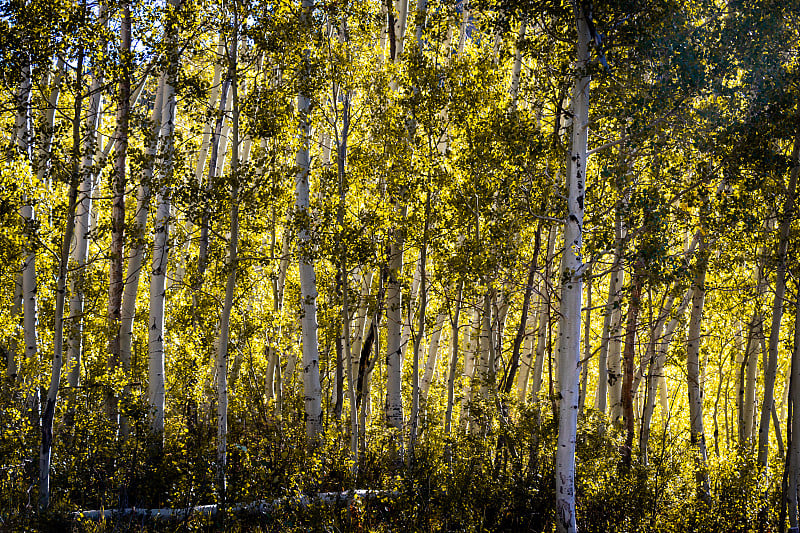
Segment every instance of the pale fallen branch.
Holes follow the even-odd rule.
[[[383,496],[396,497],[399,493],[395,491],[363,490],[319,493],[314,496],[301,495],[296,497],[285,497],[270,501],[264,500],[243,504],[237,504],[226,507],[227,511],[234,514],[263,514],[284,506],[291,506],[304,507],[317,503],[332,505],[347,503],[356,498],[367,499],[375,499]],[[211,504],[182,508],[165,508],[155,509],[133,508],[79,511],[72,514],[72,519],[96,521],[119,518],[160,519],[184,519],[191,515],[215,516],[218,511],[218,504]]]

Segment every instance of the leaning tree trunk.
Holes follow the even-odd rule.
[[[45,510],[49,506],[50,496],[50,473],[54,417],[63,364],[64,314],[66,295],[69,252],[74,230],[74,222],[81,169],[80,164],[80,148],[81,142],[80,120],[82,105],[82,83],[84,52],[81,46],[77,60],[74,111],[72,122],[72,166],[70,180],[68,207],[56,281],[56,294],[54,316],[53,356],[51,378],[42,415],[41,430],[42,437],[39,458],[39,510]]]
[[[759,431],[758,461],[762,469],[766,469],[768,462],[770,417],[774,408],[774,388],[777,371],[780,331],[786,286],[787,252],[790,232],[795,211],[794,200],[797,181],[800,170],[800,134],[795,140],[792,156],[793,166],[783,208],[778,246],[776,253],[777,265],[776,279],[769,344],[769,357],[764,370],[764,396],[760,418]]]
[[[555,251],[555,246],[557,231],[555,227],[551,227],[549,231],[548,244],[545,267],[545,275],[541,287],[539,300],[540,304],[538,313],[539,321],[537,332],[531,379],[531,397],[534,403],[537,404],[541,390],[545,353],[547,349],[550,333],[551,299],[555,292],[551,284]],[[524,399],[524,391],[520,392],[520,402]],[[538,411],[538,404],[536,410]]]
[[[581,345],[581,315],[583,276],[582,248],[587,146],[589,123],[589,94],[590,78],[588,71],[590,31],[586,3],[575,4],[575,13],[577,30],[576,73],[572,101],[573,127],[568,179],[568,213],[564,233],[564,248],[562,262],[562,278],[558,349],[559,363],[560,404],[555,464],[556,518],[557,528],[560,533],[577,531],[575,508],[575,451],[576,443]]]
[[[520,320],[517,332],[514,339],[511,361],[511,365],[508,373],[505,378],[503,385],[503,393],[510,394],[514,381],[516,372],[520,366],[520,355],[528,324],[528,316],[531,298],[534,286],[535,275],[538,269],[538,257],[541,244],[541,224],[539,224],[535,235],[534,248],[532,259],[529,265],[527,281],[524,294]],[[525,372],[524,384],[527,382],[527,377],[530,364],[528,362]]]
[[[428,399],[429,391],[434,378],[438,361],[438,355],[441,336],[444,325],[444,321],[446,318],[446,312],[442,310],[438,313],[429,344],[424,374],[421,382],[420,391],[422,403],[424,407]]]

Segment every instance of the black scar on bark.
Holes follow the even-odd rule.
[[[577,199],[580,209],[583,210],[584,208],[584,197],[585,196],[581,195],[577,197]]]

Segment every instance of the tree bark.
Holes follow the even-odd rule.
[[[628,468],[631,463],[632,453],[635,430],[635,417],[633,399],[633,386],[635,362],[635,350],[636,332],[641,301],[642,283],[640,273],[635,270],[632,276],[631,285],[631,294],[626,327],[624,357],[624,369],[622,391],[623,416],[626,433],[626,437],[623,455],[623,464]]]
[[[798,518],[798,491],[800,479],[800,439],[798,439],[797,430],[800,426],[800,298],[797,298],[795,304],[795,315],[793,345],[790,373],[789,412],[787,439],[789,444],[786,459],[786,467],[788,475],[787,499],[790,525],[790,533],[797,533],[799,525]],[[800,280],[797,284],[797,294],[800,294]],[[796,274],[795,279],[799,279]]]
[[[109,342],[108,347],[108,369],[112,377],[122,363],[122,372],[127,375],[129,369],[120,358],[120,345],[121,307],[124,282],[125,197],[126,181],[126,163],[127,159],[130,113],[132,63],[131,42],[131,18],[130,5],[126,0],[122,5],[123,16],[120,28],[121,44],[120,52],[121,72],[119,81],[115,136],[116,140],[115,146],[116,150],[111,186],[112,203],[111,218],[111,243],[109,253],[109,284],[107,313]],[[106,413],[113,426],[121,428],[124,433],[127,424],[120,420],[118,409],[118,398],[109,384],[106,396]]]
[[[88,258],[91,208],[97,177],[91,170],[94,162],[95,146],[98,140],[98,128],[101,116],[103,76],[95,72],[90,87],[91,97],[87,116],[85,120],[86,136],[84,140],[81,167],[82,177],[76,209],[75,228],[75,245],[72,252],[72,259],[77,269],[76,275],[70,279],[69,326],[67,336],[67,348],[65,365],[68,375],[67,380],[70,388],[75,388],[80,384],[83,331],[84,297],[84,271]],[[101,51],[105,52],[105,46],[101,46]]]
[[[708,256],[703,238],[701,242],[696,265],[692,291],[692,309],[687,336],[687,373],[690,423],[690,438],[694,451],[695,470],[698,494],[703,501],[710,503],[710,493],[707,470],[707,450],[704,430],[703,415],[703,387],[700,376],[700,364],[699,357],[702,338],[702,330],[701,326],[705,294],[705,281],[708,262]]]
[[[786,286],[787,252],[790,232],[795,210],[794,200],[797,181],[800,170],[800,134],[795,139],[792,156],[793,167],[791,171],[790,180],[788,185],[780,223],[780,232],[776,255],[777,265],[776,278],[769,343],[769,357],[764,370],[764,395],[759,426],[758,462],[764,470],[768,466],[769,432],[771,412],[774,408],[774,388],[777,369],[780,332]]]
[[[296,165],[298,169],[295,184],[295,210],[302,223],[298,236],[299,269],[301,290],[302,350],[303,379],[307,436],[314,442],[322,431],[321,390],[319,368],[319,356],[317,330],[317,294],[315,270],[312,251],[313,245],[310,230],[310,212],[309,183],[311,162],[309,149],[311,141],[310,120],[310,97],[301,90],[297,98],[297,106],[300,121],[299,134],[301,145],[297,154]],[[301,0],[301,21],[306,30],[311,30],[312,18],[313,0]],[[308,49],[304,53],[301,78],[307,78],[309,66]]]
[[[578,34],[575,66],[576,72],[572,100],[573,125],[569,167],[567,219],[564,229],[564,254],[562,258],[561,313],[558,329],[559,380],[561,401],[558,416],[558,440],[556,446],[555,473],[556,491],[556,525],[560,533],[577,531],[575,512],[575,445],[578,422],[579,373],[581,366],[581,303],[583,288],[583,261],[581,255],[583,244],[583,221],[586,169],[586,148],[589,132],[589,85],[591,78],[588,73],[590,35],[588,22],[587,3],[575,3],[575,15]]]
[[[51,378],[42,415],[41,430],[42,435],[39,458],[39,509],[44,510],[48,508],[50,500],[50,472],[53,437],[53,427],[57,397],[61,378],[63,363],[64,313],[66,294],[69,253],[74,231],[74,223],[81,169],[80,162],[80,119],[83,102],[82,89],[84,50],[81,46],[77,59],[74,113],[72,120],[72,166],[70,178],[69,198],[56,281],[56,292],[54,316],[53,355]]]
[[[433,381],[437,366],[440,341],[445,319],[446,319],[446,312],[442,310],[438,313],[429,344],[424,374],[421,383],[420,391],[422,403],[425,404],[428,399],[430,387]]]
[[[170,91],[174,93],[174,89],[167,87],[166,73],[160,80],[150,121],[153,129],[152,138],[148,141],[139,189],[137,195],[137,203],[135,221],[131,231],[133,238],[129,249],[127,269],[122,300],[120,336],[120,356],[123,361],[131,361],[131,355],[137,295],[144,254],[144,238],[147,222],[155,162],[157,156],[162,127],[162,113],[165,106],[164,99],[164,94]]]
[[[561,400],[558,418],[558,433],[555,462],[556,516],[557,529],[561,533],[577,531],[575,508],[575,454],[578,406],[580,361],[582,292],[584,267],[581,254],[583,242],[583,223],[588,132],[589,126],[589,94],[590,78],[588,71],[590,37],[588,3],[575,3],[575,13],[577,30],[576,69],[572,102],[573,126],[568,178],[568,215],[565,226],[562,266],[562,285],[559,330],[559,379]]]
[[[458,360],[459,332],[459,324],[461,309],[461,301],[463,289],[463,281],[460,281],[455,300],[455,309],[451,315],[451,327],[452,331],[451,338],[451,359],[448,371],[447,392],[447,402],[444,425],[446,435],[450,437],[452,426],[452,417],[454,401],[455,382]]]

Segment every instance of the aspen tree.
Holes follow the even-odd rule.
[[[509,394],[511,391],[517,370],[520,366],[520,355],[528,324],[528,316],[531,298],[534,286],[535,275],[538,269],[537,259],[541,245],[541,222],[538,227],[535,235],[533,257],[529,266],[527,279],[521,313],[520,323],[514,340],[512,356],[510,369],[504,383],[503,392]],[[525,376],[524,380],[527,381],[528,372],[530,365],[529,359],[525,367]]]
[[[707,503],[710,503],[710,492],[707,471],[707,452],[703,420],[703,392],[700,374],[700,363],[699,358],[702,335],[701,325],[706,291],[705,284],[708,261],[708,253],[706,249],[705,237],[701,237],[697,261],[695,268],[695,276],[692,283],[692,308],[687,336],[687,373],[690,419],[690,435],[691,443],[694,448],[694,457],[698,495]]]
[[[230,230],[228,242],[227,278],[223,306],[220,318],[220,324],[216,363],[217,415],[217,446],[218,490],[224,504],[227,496],[226,491],[228,414],[229,395],[228,390],[229,334],[238,266],[239,224],[239,127],[238,64],[239,18],[238,5],[233,1],[233,32],[228,57],[228,77],[231,81],[232,99],[232,150],[230,171],[232,180],[230,196],[231,205],[230,218]]]
[[[21,266],[20,281],[23,315],[24,362],[22,367],[32,372],[38,348],[37,327],[38,323],[37,312],[36,230],[37,221],[33,198],[28,196],[32,191],[23,197],[23,204],[19,210],[24,226],[24,258]],[[15,96],[15,105],[16,109],[14,129],[14,144],[27,163],[32,163],[31,78],[31,66],[28,61],[22,68],[22,78]],[[34,426],[38,421],[39,407],[36,392],[30,392],[26,402]]]
[[[301,293],[301,320],[302,324],[303,376],[307,436],[314,441],[322,431],[321,385],[320,387],[317,313],[316,302],[317,295],[315,268],[312,257],[312,245],[310,230],[307,226],[310,222],[309,206],[310,156],[310,97],[301,90],[297,98],[297,107],[299,114],[299,128],[298,133],[300,144],[297,154],[296,164],[298,169],[295,182],[295,216],[299,217],[303,224],[298,234],[298,247]],[[312,22],[311,17],[314,4],[313,0],[301,0],[301,23],[307,31],[311,29]],[[308,50],[306,50],[301,68],[301,78],[308,76]]]
[[[50,473],[55,411],[63,364],[64,320],[69,254],[75,226],[75,216],[81,169],[80,161],[81,139],[80,125],[83,102],[82,86],[83,82],[84,47],[80,46],[77,59],[74,108],[72,120],[72,165],[69,184],[68,203],[57,273],[54,318],[53,355],[51,369],[51,377],[43,407],[41,421],[41,442],[39,456],[39,495],[38,506],[41,511],[47,509],[50,502]],[[81,7],[81,19],[85,21],[86,7],[85,2]]]
[[[463,289],[464,281],[460,280],[455,297],[454,305],[455,309],[451,314],[451,360],[449,366],[449,372],[447,382],[447,401],[444,424],[445,432],[447,436],[451,436],[452,424],[452,417],[454,402],[455,391],[456,369],[458,361],[458,352],[460,332],[459,322],[461,313]]]
[[[767,469],[768,461],[770,416],[774,410],[774,388],[777,371],[778,353],[780,338],[780,331],[786,287],[787,253],[790,232],[795,213],[795,194],[800,166],[800,134],[795,139],[791,157],[793,166],[790,173],[790,178],[786,191],[786,196],[782,210],[779,231],[779,239],[776,252],[777,268],[776,275],[775,294],[773,302],[772,317],[768,349],[769,356],[764,369],[764,392],[759,427],[758,454],[758,461],[763,469]]]
[[[69,326],[67,337],[67,349],[65,365],[68,373],[67,382],[72,389],[80,384],[83,337],[84,287],[83,289],[85,267],[88,259],[90,230],[89,221],[94,193],[98,176],[91,170],[94,163],[95,145],[98,141],[98,128],[101,117],[103,75],[96,70],[93,74],[90,90],[89,108],[85,121],[86,135],[84,139],[81,166],[82,177],[76,209],[75,228],[75,243],[72,253],[72,260],[77,268],[77,274],[70,279]],[[106,24],[106,14],[100,13],[103,28]],[[100,49],[104,55],[106,47],[106,43],[102,43]]]
[[[440,341],[445,319],[447,318],[447,314],[444,310],[440,310],[437,314],[436,320],[430,337],[424,374],[421,383],[420,390],[421,400],[423,403],[427,402],[429,391],[435,375],[437,365]]]
[[[120,335],[120,356],[123,361],[130,361],[133,337],[133,327],[135,316],[135,306],[144,255],[144,232],[147,222],[154,169],[162,127],[162,111],[165,106],[164,101],[164,93],[174,92],[164,73],[160,78],[150,119],[153,130],[146,149],[141,181],[138,188],[136,212],[134,225],[131,229],[134,238],[129,249],[126,274],[122,300]]]
[[[790,366],[790,377],[788,435],[789,447],[786,459],[787,483],[786,496],[790,526],[789,533],[798,533],[800,529],[798,521],[798,492],[800,480],[800,439],[798,433],[800,429],[800,297],[795,301],[795,316],[793,340],[793,348]],[[800,294],[800,278],[796,276],[797,284],[798,294]]]
[[[559,532],[572,532],[577,531],[575,509],[575,452],[577,425],[580,361],[581,325],[581,308],[583,277],[582,249],[587,147],[589,123],[589,56],[591,4],[586,2],[574,4],[577,31],[577,39],[574,86],[572,100],[573,125],[568,180],[568,213],[564,233],[564,251],[562,261],[562,283],[559,330],[559,379],[561,400],[559,411],[558,436],[555,461],[556,515],[557,528]]]
[[[133,59],[131,45],[131,14],[130,3],[126,1],[122,5],[122,18],[120,26],[120,50],[121,72],[118,84],[115,142],[115,156],[111,187],[112,201],[111,224],[111,244],[109,252],[108,329],[109,336],[108,355],[108,370],[113,374],[122,362],[123,375],[127,376],[130,366],[120,359],[120,340],[119,335],[124,277],[125,202],[128,142],[131,105],[131,81],[133,66]],[[127,423],[120,420],[116,395],[109,385],[106,401],[106,413],[114,426],[121,424],[124,433]]]

